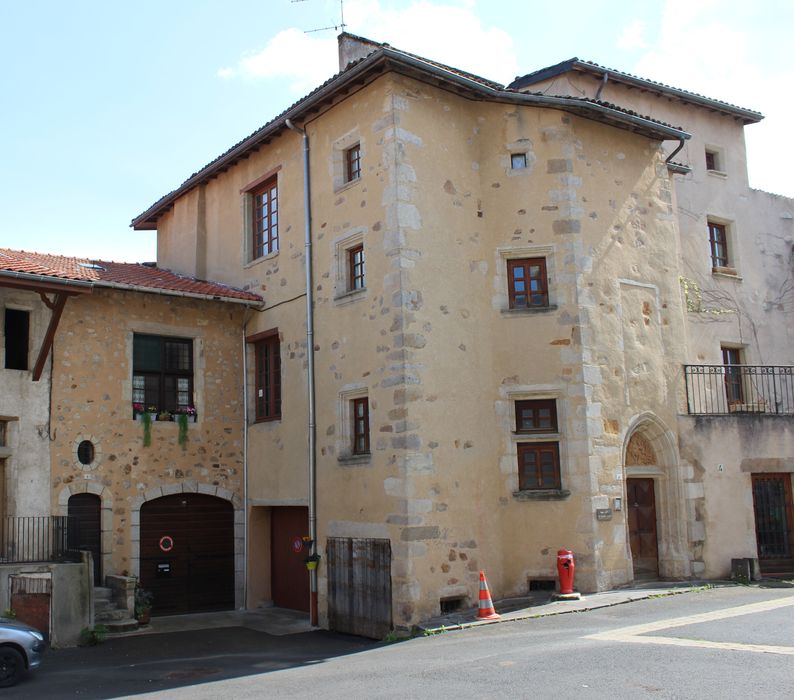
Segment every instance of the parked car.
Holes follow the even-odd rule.
[[[15,685],[26,672],[40,666],[42,655],[47,646],[44,635],[37,629],[27,624],[8,618],[0,617],[0,688]]]

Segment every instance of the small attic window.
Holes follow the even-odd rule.
[[[82,263],[78,263],[78,266],[88,269],[103,271],[106,271],[106,268],[94,262],[84,262],[86,263],[80,262]]]
[[[706,148],[705,153],[706,170],[712,172],[716,172],[720,173],[724,171],[724,167],[721,153],[716,149],[710,148]]]
[[[527,157],[525,153],[512,153],[511,156],[511,168],[515,170],[527,169]]]

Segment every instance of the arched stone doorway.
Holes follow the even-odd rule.
[[[154,595],[154,611],[158,614],[169,614],[232,609],[235,604],[235,537],[234,508],[231,502],[213,495],[194,493],[181,493],[150,500],[143,504],[140,511],[140,584]]]
[[[675,437],[655,415],[647,413],[636,417],[631,423],[624,442],[625,510],[627,533],[627,554],[631,557],[633,578],[684,578],[690,576],[690,565],[687,546],[685,513],[680,472]]]

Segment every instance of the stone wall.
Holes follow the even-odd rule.
[[[238,605],[242,605],[243,573],[242,541],[243,439],[243,369],[242,364],[243,308],[232,304],[134,292],[97,290],[91,295],[70,301],[64,312],[54,346],[55,380],[52,395],[52,505],[54,514],[67,514],[69,496],[87,491],[101,497],[103,574],[138,575],[140,508],[145,501],[164,495],[183,492],[208,493],[232,502],[238,513],[235,526]],[[178,442],[177,422],[152,422],[150,447],[143,446],[143,424],[132,417],[132,352],[134,332],[193,339],[194,393],[197,421],[189,425],[187,445],[183,449]],[[85,439],[94,443],[95,460],[86,466],[77,459],[77,445]]]

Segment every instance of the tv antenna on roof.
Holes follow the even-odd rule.
[[[310,30],[305,30],[304,33],[312,33],[329,30],[340,30],[344,31],[346,26],[344,19],[344,0],[339,0],[340,10],[340,23],[337,25],[328,26],[314,29]],[[301,2],[305,2],[308,0],[289,0],[293,3]]]

